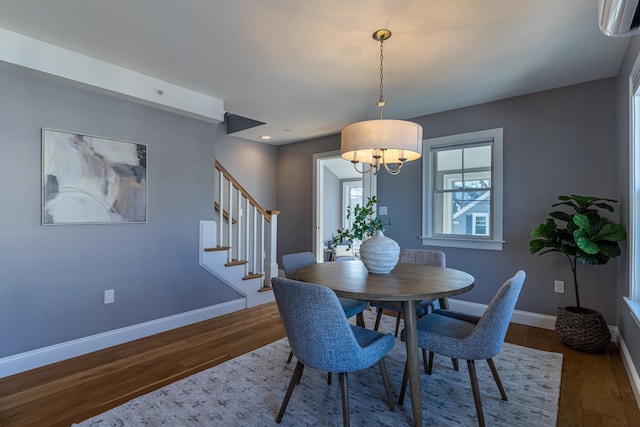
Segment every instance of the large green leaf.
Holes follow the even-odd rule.
[[[588,254],[598,254],[599,250],[598,244],[594,242],[581,230],[577,230],[574,234],[576,237],[576,243],[579,248],[583,251]]]
[[[618,242],[626,238],[626,232],[623,227],[610,221],[605,223],[605,224],[594,237],[594,240],[603,240],[613,242]]]
[[[575,214],[572,220],[575,225],[579,227],[579,229],[585,231],[586,234],[590,234],[592,231],[591,223],[588,216],[583,214]],[[574,235],[575,237],[575,233],[574,231]]]

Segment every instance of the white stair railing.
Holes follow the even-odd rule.
[[[270,287],[271,278],[277,276],[278,270],[276,261],[277,241],[277,216],[280,212],[275,210],[265,211],[255,200],[217,160],[215,166],[217,173],[218,184],[216,188],[215,207],[217,214],[217,248],[227,248],[227,265],[239,265],[244,264],[246,278],[260,276],[264,276],[263,287]]]

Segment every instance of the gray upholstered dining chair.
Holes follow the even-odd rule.
[[[418,335],[418,345],[429,352],[429,358],[427,373],[431,374],[433,363],[433,352],[453,358],[467,360],[467,363],[479,426],[485,425],[475,365],[475,360],[486,359],[503,400],[508,400],[493,360],[501,351],[509,323],[526,276],[524,271],[520,270],[502,285],[481,317],[474,316],[450,310],[436,310],[427,316],[419,319],[417,323]],[[399,404],[402,404],[407,384],[406,367],[401,388]]]
[[[399,262],[403,263],[420,264],[442,267],[446,267],[446,257],[444,252],[437,250],[407,249],[403,249],[400,254]],[[378,330],[383,310],[392,311],[396,312],[396,318],[395,335],[397,337],[401,318],[403,314],[403,310],[401,306],[382,302],[371,301],[371,305],[377,308],[377,312],[374,330]],[[428,313],[433,309],[435,300],[424,300],[416,304],[416,315],[419,319]],[[440,308],[448,308],[448,304],[445,297],[439,300]]]
[[[291,348],[298,360],[276,419],[277,424],[281,422],[294,388],[299,382],[305,367],[330,372],[338,372],[341,385],[343,422],[345,426],[350,425],[348,385],[348,373],[365,369],[378,363],[382,377],[390,410],[395,410],[383,356],[396,344],[392,334],[384,334],[349,324],[336,294],[328,287],[279,277],[275,277],[271,280],[276,301]]]
[[[282,256],[282,263],[285,277],[291,279],[297,279],[295,272],[299,269],[317,263],[315,256],[310,252],[302,252],[300,253],[288,254]],[[347,298],[338,298],[347,318],[349,318],[356,316],[356,324],[361,327],[365,327],[363,311],[369,307],[369,303],[370,302]]]

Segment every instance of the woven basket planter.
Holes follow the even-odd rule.
[[[562,343],[571,348],[581,351],[591,353],[598,353],[604,351],[607,347],[611,339],[609,328],[601,313],[592,309],[572,307],[558,307],[557,316],[555,327],[556,332]]]

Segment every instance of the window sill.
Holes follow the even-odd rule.
[[[623,298],[630,310],[631,315],[634,320],[639,327],[640,327],[640,301],[635,301],[629,298],[625,297],[623,297]]]
[[[505,242],[504,241],[492,240],[493,241],[483,240],[462,239],[450,238],[426,237],[421,237],[422,244],[426,246],[433,246],[448,247],[472,249],[489,250],[501,251]]]

